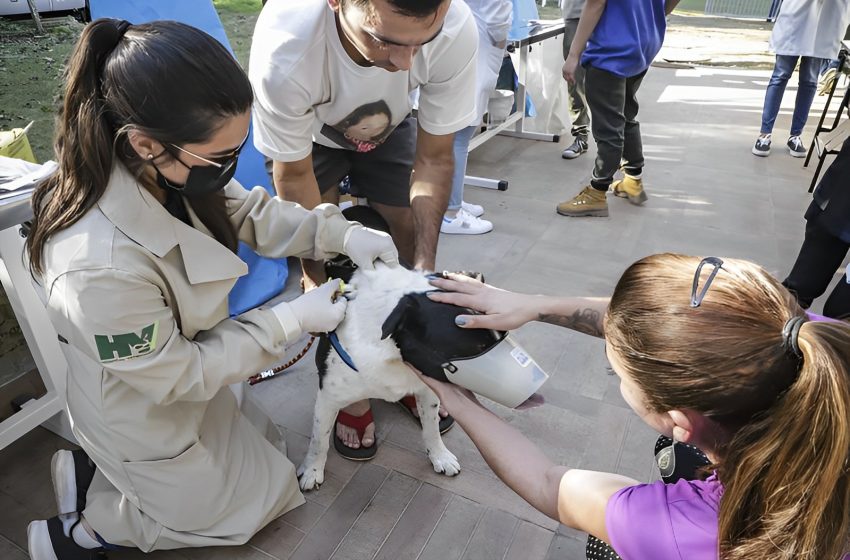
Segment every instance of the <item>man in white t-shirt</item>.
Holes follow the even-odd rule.
[[[454,133],[464,128],[475,116],[477,28],[469,9],[461,0],[268,0],[257,22],[251,50],[249,75],[255,90],[254,141],[258,150],[273,161],[273,178],[277,194],[311,209],[321,202],[338,203],[338,184],[348,176],[353,192],[362,197],[387,221],[401,258],[419,269],[433,270],[442,217],[447,207],[454,164],[452,147]],[[356,434],[343,426],[357,423],[339,420],[336,434],[349,449],[362,449],[354,455],[365,455],[374,442],[374,424]],[[306,290],[325,279],[321,262],[303,261]],[[368,403],[357,403],[343,411],[361,419],[368,413]],[[417,119],[411,118],[411,92],[419,87]]]

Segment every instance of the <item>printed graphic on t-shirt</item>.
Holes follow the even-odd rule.
[[[384,142],[394,129],[391,110],[385,101],[379,100],[358,107],[341,121],[332,126],[324,124],[321,129],[321,135],[343,147],[347,147],[358,152],[369,152]]]

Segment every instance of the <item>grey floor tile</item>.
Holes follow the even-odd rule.
[[[11,541],[0,535],[0,558],[7,560],[28,560],[29,556],[24,550]]]
[[[423,453],[416,453],[390,443],[386,443],[381,449],[373,461],[378,464],[408,475],[494,509],[511,512],[515,515],[530,522],[546,527],[554,528],[556,523],[535,510],[515,494],[491,474],[485,474],[470,470],[464,470],[462,464],[460,473],[454,477],[447,477],[434,472]]]
[[[162,560],[178,560],[180,555],[187,560],[278,560],[264,552],[247,545],[233,547],[214,547],[187,549],[180,549],[178,552],[179,556],[165,557]],[[159,560],[155,556],[153,560]],[[167,554],[172,554],[169,550]]]
[[[634,413],[630,410],[600,402],[598,415],[595,422],[592,435],[588,439],[578,466],[583,469],[607,472],[616,472],[621,463],[621,458],[627,431]]]
[[[421,485],[419,481],[398,472],[391,472],[365,509],[344,538],[332,556],[332,560],[358,560],[372,558],[387,538]]]
[[[10,541],[23,550],[27,550],[27,537],[26,532],[29,522],[33,520],[46,518],[47,516],[33,510],[29,506],[26,502],[21,502],[13,498],[4,492],[0,490],[0,536]],[[49,514],[50,516],[55,515],[55,511]]]
[[[636,415],[630,412],[628,424],[623,441],[616,472],[633,478],[641,482],[647,482],[654,479],[658,470],[654,458],[654,446],[659,434],[651,429]]]
[[[375,560],[412,560],[418,557],[443,514],[452,497],[451,493],[429,484],[425,483],[419,489],[380,548],[375,556]]]
[[[42,428],[37,428],[24,436],[13,445],[0,451],[0,488],[0,492],[5,493],[20,504],[26,504],[28,512],[34,515],[37,520],[56,515],[56,508],[50,475],[50,463],[53,453],[61,448],[73,448],[71,444]]]
[[[305,532],[300,530],[286,522],[283,518],[278,518],[264,528],[249,541],[250,546],[257,549],[266,554],[280,560],[284,560],[290,557],[292,553],[303,540],[305,536]]]
[[[563,559],[576,560],[585,560],[585,550],[587,539],[587,535],[583,533],[562,525],[558,525],[546,556],[546,560],[559,560]]]
[[[465,498],[455,495],[451,500],[417,560],[459,560],[465,552],[476,527],[481,519],[486,509],[485,507]]]
[[[315,350],[311,349],[309,354],[282,376],[251,387],[251,391],[268,412],[276,424],[284,426],[288,432],[293,432],[307,436],[311,435],[315,397],[318,390],[318,376],[313,357]],[[293,452],[287,451],[294,463],[302,457],[294,457]]]
[[[577,408],[578,397],[594,400],[602,400],[612,379],[617,379],[610,368],[605,353],[604,340],[553,325],[547,325],[549,336],[554,339],[551,343],[562,350],[557,362],[550,372],[550,377],[542,392],[550,404],[565,407],[568,403]],[[594,410],[586,410],[587,414],[592,415]],[[586,405],[592,407],[592,402]]]
[[[307,501],[303,504],[287,513],[280,518],[294,527],[299,529],[304,532],[309,532],[328,508],[310,500],[310,493],[306,494]]]
[[[544,560],[554,537],[554,532],[524,521],[520,521],[511,544],[503,560]]]
[[[137,549],[122,549],[124,550],[109,552],[109,560],[188,560],[189,557],[183,554],[181,550],[177,550],[157,551],[149,553],[144,553]],[[229,549],[219,549],[218,551],[208,548],[197,549],[199,555],[192,558],[206,558],[208,550],[211,557],[222,559],[226,557],[221,554]],[[242,555],[246,552],[251,553],[247,546],[244,550],[240,550],[235,553],[234,558],[251,558]]]
[[[292,560],[328,560],[356,520],[386,479],[389,473],[386,469],[374,464],[367,464],[362,467],[345,487],[291,556]]]
[[[349,481],[348,479],[341,479],[326,471],[323,484],[317,489],[311,490],[305,493],[305,496],[308,500],[326,508],[331,506],[346,487]]]
[[[577,466],[589,435],[593,433],[593,420],[571,410],[547,405],[529,410],[516,411],[510,416],[506,418],[507,422],[517,429],[543,450],[549,458],[557,464],[572,466]]]
[[[496,558],[504,558],[513,539],[518,523],[517,518],[508,513],[490,509],[485,512],[478,524],[466,549],[463,560],[490,560]]]
[[[420,426],[408,415],[395,406],[384,406],[378,405],[377,407],[382,413],[381,418],[385,420],[392,428],[385,441],[413,453],[421,463],[419,467],[424,471],[432,470],[431,464],[424,452],[425,449]],[[461,466],[462,471],[471,470],[481,473],[490,473],[489,469],[460,426],[456,426],[442,436],[443,441],[447,448],[456,455]],[[438,477],[444,477],[444,475],[434,474]]]

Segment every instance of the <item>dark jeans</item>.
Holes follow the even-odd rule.
[[[817,218],[807,221],[805,237],[796,261],[787,278],[783,281],[783,285],[793,293],[802,307],[808,308],[814,300],[825,292],[836,271],[841,265],[848,251],[850,244],[833,235],[821,226]],[[850,285],[845,274],[832,292],[824,305],[823,312],[825,316],[837,319],[850,319]]]
[[[646,71],[629,78],[621,78],[609,72],[588,65],[585,69],[585,86],[588,106],[591,113],[591,128],[597,147],[597,155],[590,185],[599,190],[607,190],[623,160],[626,173],[635,176],[640,174],[644,164],[640,127],[637,117],[639,107],[636,95]]]
[[[780,107],[787,83],[793,73],[799,58],[800,62],[799,80],[790,134],[795,137],[801,134],[806,123],[816,91],[818,78],[822,60],[818,58],[783,55],[776,55],[776,63],[766,91],[762,117],[761,134],[768,134],[772,132]]]
[[[840,65],[839,59],[822,59],[821,65],[819,71],[819,75],[823,74],[829,69],[835,69],[837,70]]]
[[[585,70],[580,64],[575,73],[575,83],[568,83],[568,109],[571,121],[571,136],[587,138],[590,119],[588,111],[585,88]],[[569,54],[569,51],[576,32],[579,19],[566,19],[563,43],[563,55],[565,60]]]

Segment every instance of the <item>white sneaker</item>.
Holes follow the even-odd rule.
[[[807,150],[804,145],[800,137],[801,136],[790,136],[787,142],[787,146],[789,150],[789,154],[793,157],[800,158],[807,156]]]
[[[483,206],[469,203],[462,201],[461,208],[466,212],[476,218],[481,216],[484,214],[484,210]]]
[[[492,222],[474,216],[461,208],[454,219],[444,216],[441,226],[441,233],[450,234],[483,234],[491,231],[494,228]]]
[[[82,512],[85,508],[86,495],[92,479],[96,471],[96,467],[83,450],[60,450],[53,454],[51,462],[51,476],[59,515]]]
[[[70,450],[59,450],[53,454],[51,462],[51,473],[58,514],[62,514],[75,513],[79,512],[74,460],[74,456]]]

